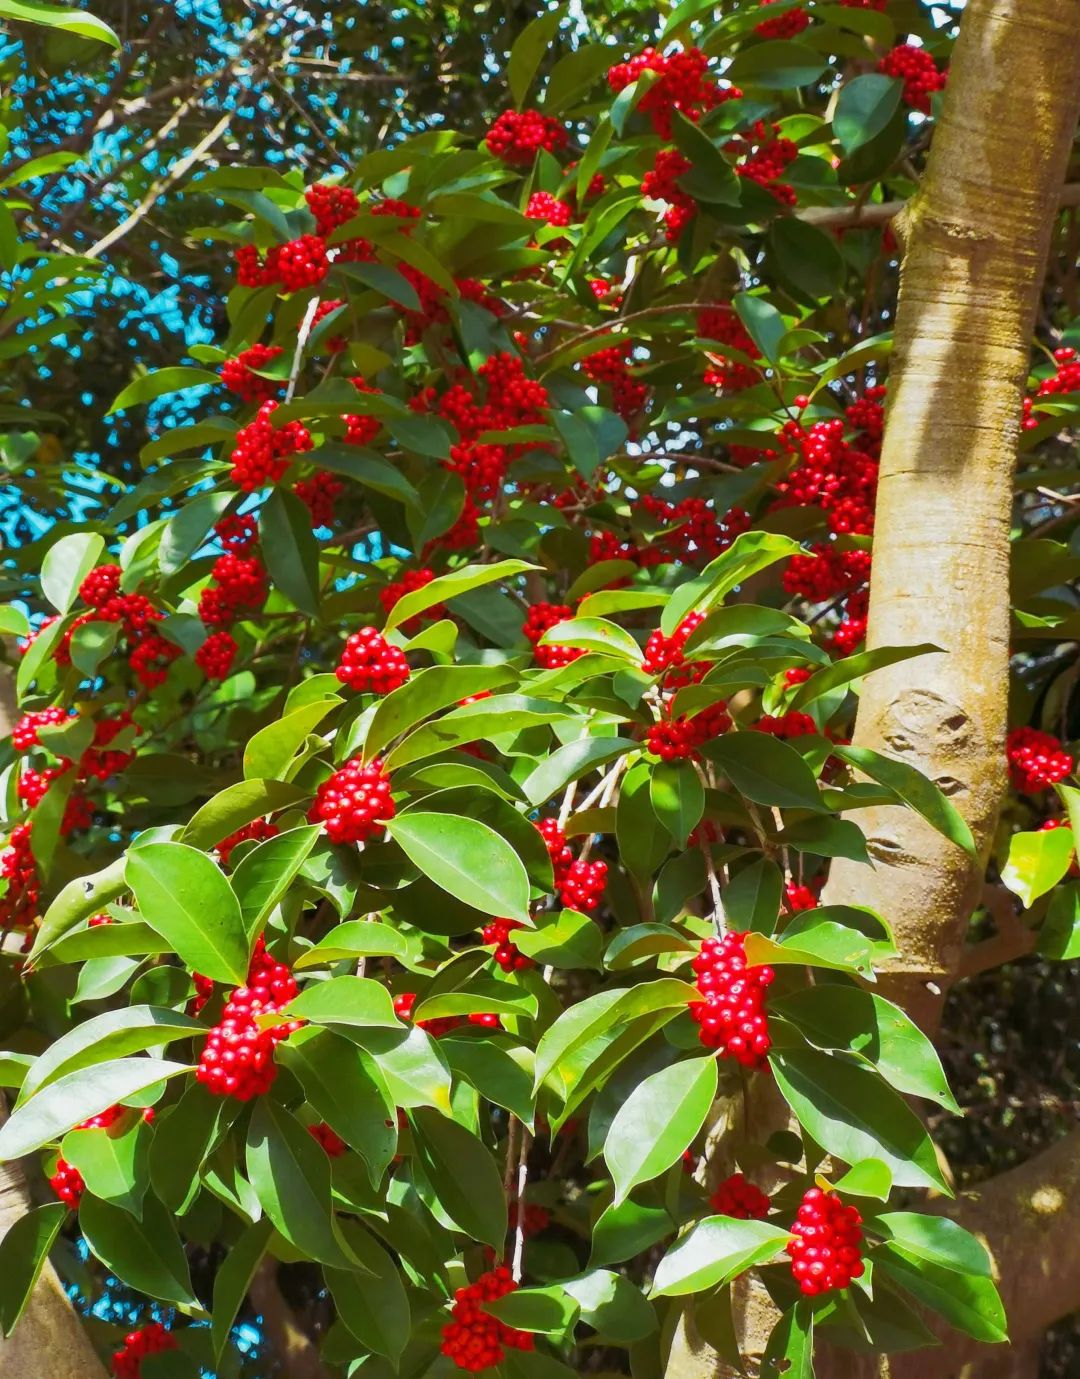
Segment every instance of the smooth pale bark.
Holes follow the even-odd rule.
[[[933,778],[968,820],[979,847],[977,864],[904,808],[860,811],[874,867],[835,862],[824,901],[875,907],[892,923],[900,955],[881,986],[929,1031],[936,1027],[976,900],[1005,787],[1004,753],[1009,645],[1009,537],[1013,475],[1031,340],[1049,241],[1080,108],[1080,0],[969,0],[955,47],[943,115],[935,134],[924,182],[898,224],[905,248],[878,493],[868,646],[934,644],[943,652],[877,672],[864,682],[854,741],[909,763]],[[979,1361],[951,1337],[943,1350],[904,1360],[861,1362],[819,1357],[818,1379],[863,1375],[975,1376]],[[1044,1220],[1026,1212],[1013,1237],[995,1237],[1006,1298],[1016,1297],[1030,1255],[1053,1262],[1055,1249]],[[733,1373],[685,1319],[674,1331],[665,1379],[728,1379]],[[775,1313],[753,1293],[735,1320],[750,1374],[756,1374]],[[1080,1262],[1070,1250],[1064,1260],[1068,1277],[1036,1322],[1040,1328],[1080,1304]],[[986,1188],[965,1223],[977,1231],[995,1196]],[[1075,1194],[1058,1209],[1067,1223],[1080,1203]],[[1017,1208],[1016,1183],[1005,1178],[1000,1189]]]

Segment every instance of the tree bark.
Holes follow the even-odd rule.
[[[938,1026],[946,988],[955,976],[1003,796],[1009,645],[1009,540],[1013,475],[1031,340],[1052,228],[1080,109],[1080,0],[968,0],[955,49],[945,101],[922,185],[901,218],[905,246],[877,501],[868,648],[933,643],[943,651],[876,672],[864,681],[853,741],[913,765],[936,781],[971,825],[980,857],[974,861],[905,808],[860,811],[873,867],[836,860],[823,902],[869,905],[892,924],[899,953],[880,987],[930,1032]],[[728,1379],[729,1367],[685,1324],[675,1329],[666,1379]],[[963,1347],[950,1338],[942,1351],[872,1365],[874,1374],[969,1375]],[[750,1374],[756,1374],[774,1312],[753,1305],[737,1321]],[[1080,1257],[1067,1288],[1056,1290],[1053,1309],[1040,1311],[1040,1327],[1080,1303]],[[1000,1259],[1006,1295],[1024,1284],[1012,1241]],[[964,1207],[975,1231],[996,1197],[989,1188]],[[823,1356],[818,1379],[844,1374]]]

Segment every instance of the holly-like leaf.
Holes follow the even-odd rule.
[[[723,1216],[711,1216],[695,1225],[670,1248],[657,1267],[651,1292],[653,1296],[678,1296],[700,1293],[737,1276],[754,1265],[767,1262],[780,1254],[791,1237],[788,1231],[763,1221],[735,1219]]]
[[[170,1212],[151,1195],[146,1200],[141,1221],[119,1207],[86,1193],[80,1206],[79,1225],[89,1249],[110,1271],[131,1288],[166,1303],[172,1303],[198,1313],[203,1310],[193,1291],[187,1259]]]
[[[50,1251],[66,1218],[67,1208],[61,1202],[50,1202],[30,1210],[11,1225],[0,1242],[0,1335],[10,1336],[21,1317]]]
[[[699,1133],[716,1095],[718,1075],[716,1058],[709,1056],[679,1062],[652,1075],[640,1083],[616,1114],[605,1141],[604,1152],[615,1186],[614,1204],[618,1206],[635,1186],[656,1177],[677,1161]]]
[[[105,548],[104,538],[95,532],[76,532],[61,538],[49,547],[42,562],[40,580],[42,593],[60,614],[67,613],[77,598],[80,584],[96,564]]]
[[[204,852],[186,845],[169,841],[129,850],[124,876],[134,893],[142,915],[169,943],[188,968],[220,981],[242,986],[247,974],[250,944],[237,898],[224,874]]]
[[[421,1106],[409,1112],[414,1131],[415,1151],[428,1180],[447,1214],[457,1227],[473,1238],[488,1244],[497,1251],[501,1250],[507,1227],[507,1204],[500,1171],[487,1147],[464,1126],[433,1109]]]
[[[528,875],[524,865],[509,843],[489,826],[476,820],[455,815],[411,811],[398,816],[387,825],[388,831],[410,859],[431,881],[457,899],[485,914],[513,918],[531,925],[528,911],[530,890]]]
[[[1029,908],[1039,897],[1052,889],[1067,873],[1074,857],[1074,841],[1070,828],[1013,833],[1010,838],[1008,859],[1001,873],[1002,882],[1021,899],[1025,907]]]

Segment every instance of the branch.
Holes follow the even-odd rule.
[[[846,228],[878,226],[890,222],[910,204],[905,200],[892,200],[879,203],[858,203],[837,207],[809,207],[798,212],[796,217],[806,223],[822,228]],[[1063,186],[1059,202],[1060,209],[1080,205],[1080,183],[1068,183]]]

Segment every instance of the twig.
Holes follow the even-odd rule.
[[[309,303],[299,329],[285,396],[286,403],[292,399],[296,388],[304,349],[311,331],[314,318],[320,303],[320,297],[314,296]]]
[[[516,1218],[512,1273],[514,1281],[520,1283],[523,1270],[524,1231],[524,1199],[528,1176],[528,1155],[531,1145],[532,1137],[526,1128],[522,1125],[520,1147],[517,1166],[516,1191]]]

